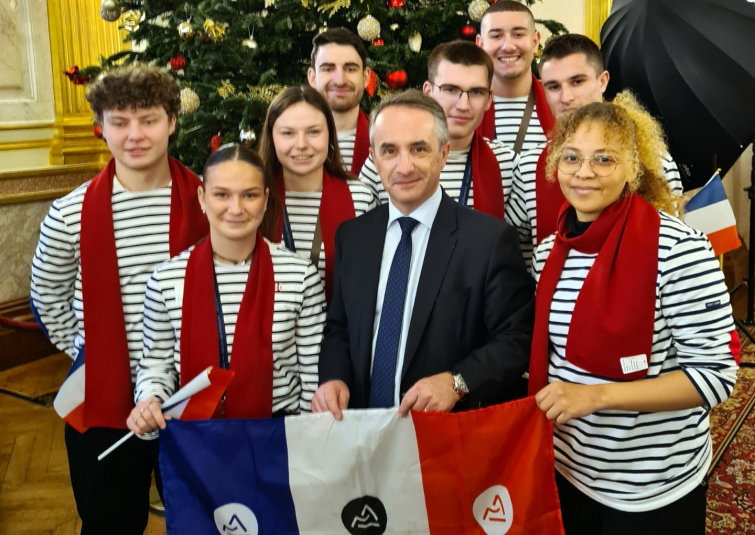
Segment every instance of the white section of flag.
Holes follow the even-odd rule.
[[[429,533],[429,529],[417,440],[411,416],[399,419],[397,411],[373,410],[346,411],[342,422],[336,422],[330,413],[291,417],[285,420],[290,485],[300,532],[315,535],[345,532],[341,514],[345,504],[359,496],[378,496],[391,514],[390,524],[411,528],[401,533]],[[339,482],[328,487],[334,491],[324,495],[313,492],[324,481]],[[332,421],[327,432],[323,434],[323,419]]]
[[[65,382],[62,384],[53,404],[55,410],[63,419],[84,402],[85,396],[85,370],[86,364],[83,364],[66,378]]]
[[[728,200],[724,200],[684,214],[684,222],[691,227],[701,231],[707,235],[727,228],[736,226],[736,220]]]
[[[162,407],[176,406],[164,413],[173,418],[180,419],[181,415],[188,404],[190,398],[211,385],[209,370],[213,368],[210,366],[198,375],[166,401]]]

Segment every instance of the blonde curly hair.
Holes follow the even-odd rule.
[[[673,216],[681,217],[684,201],[673,193],[665,177],[662,161],[662,156],[668,152],[661,126],[645,109],[629,91],[623,91],[617,95],[612,102],[591,103],[560,119],[556,124],[550,152],[547,159],[546,176],[551,180],[555,180],[558,161],[564,146],[580,125],[586,122],[599,124],[604,127],[606,139],[617,140],[623,151],[620,161],[624,165],[627,178],[626,192],[636,192],[656,208]]]

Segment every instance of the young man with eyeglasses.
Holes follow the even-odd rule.
[[[492,100],[490,88],[493,75],[493,63],[483,50],[471,43],[460,40],[439,45],[433,50],[428,58],[428,78],[423,87],[424,93],[434,99],[443,109],[447,119],[450,145],[450,153],[440,176],[440,184],[447,195],[461,204],[501,219],[504,215],[505,202],[511,193],[513,169],[518,159],[515,153],[504,143],[483,138],[476,130]],[[383,188],[373,162],[369,158],[363,168],[360,178],[374,189],[383,204],[387,201],[388,196]]]
[[[558,119],[590,103],[601,102],[609,80],[609,73],[604,69],[602,55],[597,45],[586,36],[577,34],[566,34],[551,39],[543,50],[539,66],[540,75],[548,104],[554,116]],[[558,213],[564,198],[557,181],[547,181],[545,174],[545,161],[547,157],[547,143],[542,143],[521,154],[514,171],[512,193],[506,204],[506,219],[519,229],[520,244],[529,269],[534,248],[544,239],[555,232]],[[659,155],[662,160],[665,176],[673,193],[682,195],[682,185],[678,168],[668,153]],[[599,177],[615,163],[599,160],[590,162],[593,172]],[[577,167],[579,161],[573,161],[565,164]]]

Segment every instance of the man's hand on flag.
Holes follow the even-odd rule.
[[[422,379],[413,385],[411,389],[405,394],[399,408],[399,416],[404,417],[408,415],[410,410],[429,412],[450,412],[456,404],[462,397],[453,389],[453,378],[449,372],[443,372],[443,373]]]
[[[583,385],[561,382],[552,382],[536,394],[535,399],[538,406],[546,415],[548,419],[560,424],[565,423],[572,419],[587,416],[603,408],[603,391],[600,385]]]
[[[350,395],[349,389],[345,382],[338,380],[332,380],[321,385],[314,394],[311,404],[312,413],[331,412],[337,420],[342,420],[343,416],[342,413],[348,406]]]
[[[142,435],[153,431],[158,428],[161,429],[166,429],[166,419],[170,419],[170,416],[164,416],[162,412],[160,403],[153,397],[151,397],[139,402],[132,411],[127,420],[127,427],[137,435]]]

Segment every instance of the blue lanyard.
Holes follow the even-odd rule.
[[[221,369],[229,369],[229,357],[227,343],[224,320],[222,306],[217,279],[215,272],[214,260],[213,263],[213,272],[215,296],[218,333],[219,343],[219,348],[220,360],[219,364]]]
[[[471,187],[472,177],[472,167],[471,163],[472,155],[472,150],[470,147],[470,151],[467,158],[465,166],[464,174],[462,182],[458,200],[459,204],[466,206],[468,202]]]
[[[286,207],[284,205],[283,234],[283,240],[285,245],[288,250],[292,252],[296,252],[296,249],[292,232],[290,224],[288,212]]]

